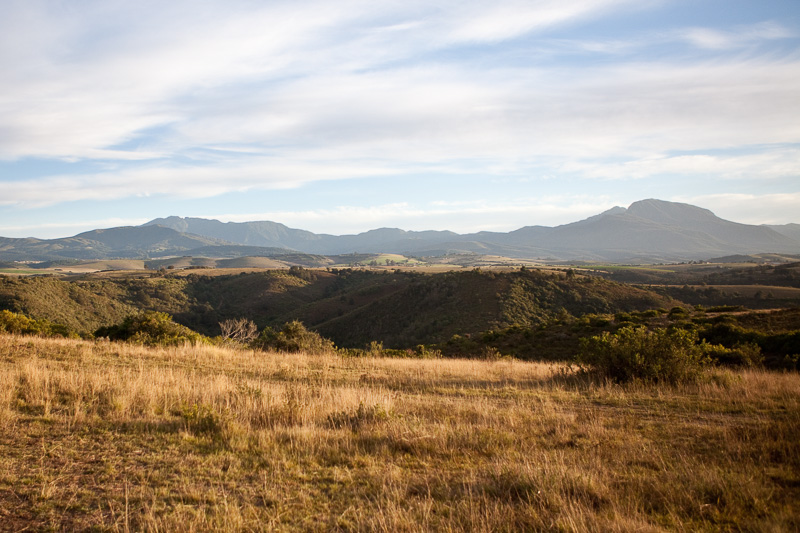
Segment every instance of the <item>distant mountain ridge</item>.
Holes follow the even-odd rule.
[[[0,260],[17,261],[35,260],[40,261],[73,259],[78,260],[121,258],[145,258],[179,254],[187,250],[223,244],[231,244],[216,239],[183,233],[161,226],[121,227],[88,231],[68,238],[46,240],[30,238],[20,239],[0,238]]]
[[[509,232],[481,232],[470,234],[459,234],[449,231],[409,231],[393,228],[379,228],[355,235],[317,234],[268,221],[226,223],[211,219],[171,217],[155,219],[141,226],[89,231],[69,238],[49,240],[0,238],[0,260],[32,260],[166,257],[171,255],[214,254],[221,257],[236,257],[244,254],[266,256],[298,252],[321,255],[335,255],[351,253],[399,253],[434,256],[452,253],[472,253],[530,259],[544,259],[568,261],[659,262],[708,259],[714,257],[763,253],[800,253],[800,225],[766,226],[747,225],[721,219],[709,210],[688,204],[648,199],[635,202],[627,208],[617,207],[580,221],[554,227],[530,226]]]
[[[223,223],[215,220],[173,217],[155,220],[147,223],[165,225],[174,229],[245,244],[285,247],[312,254],[371,253],[410,253],[432,255],[447,253],[470,252],[524,258],[549,258],[569,260],[664,261],[707,258],[724,255],[775,252],[783,253],[800,252],[800,232],[794,231],[791,224],[786,226],[758,226],[736,223],[719,218],[709,210],[688,204],[649,199],[633,203],[627,208],[617,207],[580,221],[555,227],[529,226],[508,233],[484,232],[463,235],[448,231],[428,231],[418,232],[384,228],[355,235],[332,236],[291,229],[274,222]]]

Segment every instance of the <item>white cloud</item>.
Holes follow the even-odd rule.
[[[254,4],[233,2],[196,4],[184,2],[123,4],[91,1],[74,8],[48,2],[16,3],[0,24],[0,33],[10,40],[5,50],[21,50],[23,59],[11,54],[0,55],[0,80],[6,89],[0,104],[0,158],[43,157],[74,159],[114,156],[103,151],[137,137],[141,132],[159,126],[179,127],[219,116],[242,124],[224,130],[235,139],[253,131],[256,116],[272,127],[295,123],[297,117],[288,116],[271,96],[300,88],[293,100],[295,114],[301,109],[322,110],[307,95],[339,90],[357,97],[374,85],[383,106],[390,95],[413,86],[393,76],[359,76],[359,71],[382,66],[386,62],[403,60],[462,41],[507,38],[586,15],[619,4],[620,0],[589,0],[568,4],[552,1],[517,4],[453,3],[433,6],[423,1],[402,6],[357,1],[333,4],[324,2]],[[448,85],[448,93],[460,90],[440,77],[420,86],[398,102],[401,106],[431,88]],[[170,138],[164,148],[178,150],[187,139]],[[318,102],[322,106],[337,105],[335,94]],[[407,120],[419,119],[426,108],[416,107]],[[247,92],[247,109],[233,101]],[[404,21],[387,29],[384,20]],[[300,86],[285,80],[303,80]]]
[[[780,24],[770,21],[737,28],[731,31],[701,27],[688,28],[679,32],[677,36],[700,48],[715,50],[722,50],[738,48],[763,41],[791,38],[796,36],[792,31]]]
[[[522,198],[514,201],[494,202],[481,201],[459,202],[434,202],[422,204],[411,204],[407,202],[392,203],[374,206],[340,206],[326,209],[288,210],[241,214],[205,214],[197,216],[229,222],[242,222],[258,220],[276,221],[291,227],[320,233],[337,234],[353,234],[376,228],[389,226],[411,231],[436,230],[448,230],[463,234],[484,231],[511,231],[529,225],[557,225],[578,221],[606,210],[616,205],[607,197],[588,198],[578,196],[555,196],[540,198]]]
[[[0,205],[31,207],[85,199],[107,200],[139,195],[207,197],[231,191],[286,188],[320,180],[394,176],[412,172],[453,176],[461,173],[504,179],[567,173],[584,178],[649,178],[676,174],[754,182],[796,176],[800,135],[800,58],[749,46],[797,36],[784,23],[768,22],[732,28],[666,29],[648,40],[635,31],[612,41],[550,40],[547,31],[642,5],[632,0],[454,2],[282,1],[265,3],[233,0],[226,2],[67,2],[8,0],[0,26],[0,160],[108,160],[112,170],[25,180],[5,175]],[[691,59],[675,53],[633,63],[635,52],[677,41],[699,48]],[[423,216],[398,209],[391,210],[403,221]],[[559,54],[569,55],[573,63],[553,66]],[[432,211],[431,217],[458,215],[454,210]],[[609,55],[603,63],[590,61],[598,51]],[[540,204],[541,211],[557,214],[560,208]]]
[[[690,196],[678,196],[671,200],[703,206],[722,218],[737,222],[749,224],[777,224],[800,223],[800,218],[798,214],[798,206],[800,206],[800,192],[789,192],[785,193],[761,194],[731,193],[725,193]]]
[[[586,177],[610,179],[642,179],[660,176],[691,176],[730,180],[757,180],[762,181],[789,177],[800,176],[800,149],[793,147],[783,147],[764,152],[742,155],[738,154],[712,155],[707,154],[668,156],[663,155],[631,160],[620,163],[595,163],[581,162],[564,165],[563,170],[579,173]]]
[[[48,223],[3,225],[0,229],[3,236],[14,237],[27,237],[34,234],[40,239],[52,239],[73,236],[80,233],[100,228],[108,228],[126,226],[134,226],[143,224],[149,220],[140,217],[132,218],[117,218],[91,219],[69,222],[63,221]]]
[[[0,204],[39,208],[63,202],[83,200],[111,200],[129,197],[170,196],[181,198],[207,198],[234,191],[238,191],[293,188],[312,181],[334,180],[368,176],[375,177],[390,175],[390,171],[379,166],[359,165],[355,166],[348,163],[303,162],[279,159],[264,159],[253,162],[201,166],[173,167],[156,166],[84,175],[69,175],[4,183]]]
[[[297,149],[300,158],[305,150],[334,152],[341,158],[381,158],[388,161],[449,161],[465,158],[501,161],[558,157],[570,159],[615,155],[626,159],[676,151],[707,150],[800,141],[800,125],[792,118],[800,114],[800,62],[739,62],[688,67],[668,64],[631,65],[583,70],[578,77],[531,68],[520,71],[505,69],[475,71],[459,67],[419,67],[352,75],[332,75],[299,79],[264,95],[245,95],[226,112],[192,113],[193,119],[179,126],[182,137],[192,144],[252,143],[286,152]]]
[[[466,41],[491,42],[511,39],[527,33],[593,15],[628,2],[620,0],[576,0],[569,2],[540,1],[526,1],[496,2],[489,3],[480,1],[470,2],[453,10],[455,23],[447,35],[448,39],[457,42]]]
[[[315,180],[356,178],[399,174],[412,169],[436,173],[481,173],[490,176],[527,175],[533,167],[549,166],[552,171],[604,178],[642,178],[677,173],[741,179],[786,177],[799,174],[796,143],[800,142],[800,99],[800,63],[778,62],[755,64],[745,61],[699,67],[663,65],[630,65],[604,69],[589,69],[577,79],[570,75],[559,78],[536,70],[522,73],[501,69],[485,71],[480,79],[460,68],[414,68],[352,76],[336,75],[298,80],[275,89],[273,93],[230,100],[220,109],[194,109],[175,129],[177,136],[169,141],[179,152],[196,158],[193,164],[164,163],[87,175],[57,176],[37,180],[6,182],[1,204],[43,205],[81,199],[109,199],[141,194],[206,197],[234,190],[292,187]],[[43,133],[63,145],[65,151],[121,160],[162,156],[166,152],[149,149],[127,152],[94,148],[89,142],[79,150],[82,130],[69,132],[65,126]],[[708,155],[701,151],[776,144],[745,155]],[[227,148],[233,153],[186,152],[194,147]],[[95,126],[114,121],[102,116]],[[259,151],[274,154],[267,157],[254,157]],[[692,151],[696,155],[670,155],[682,151]],[[20,135],[20,143],[31,138]]]

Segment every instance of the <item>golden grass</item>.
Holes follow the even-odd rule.
[[[493,531],[545,530],[590,531],[798,530],[800,518],[800,376],[757,371],[719,372],[702,384],[679,387],[605,384],[584,381],[552,365],[513,361],[358,359],[324,356],[275,354],[201,346],[153,350],[124,344],[0,336],[0,529],[200,531],[214,530]]]

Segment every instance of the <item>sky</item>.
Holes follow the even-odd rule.
[[[233,221],[268,220],[319,233],[348,234],[386,226],[409,230],[508,231],[531,225],[559,226],[649,197],[707,207],[725,219],[752,224],[800,223],[800,0],[495,0],[489,1],[330,0],[3,0],[0,13],[0,237],[59,238],[98,228],[133,225],[172,215]]]

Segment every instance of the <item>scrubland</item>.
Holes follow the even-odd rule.
[[[678,385],[633,383],[619,386],[582,376],[561,365],[502,360],[348,358],[337,355],[281,354],[205,345],[151,349],[128,344],[0,335],[0,530],[197,531],[216,530],[467,531],[791,531],[800,529],[800,375],[759,370],[711,370],[697,383]]]

